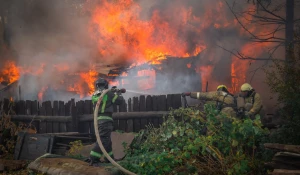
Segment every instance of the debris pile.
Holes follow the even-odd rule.
[[[296,175],[300,174],[300,145],[288,145],[273,143],[268,143],[264,144],[265,148],[270,149],[271,149],[278,152],[274,155],[274,156],[271,162],[268,162],[264,164],[269,168],[273,169],[273,171],[269,174],[273,175],[277,175],[281,174],[282,175],[287,174],[291,174]]]

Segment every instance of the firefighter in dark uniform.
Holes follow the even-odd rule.
[[[101,141],[107,153],[113,158],[112,148],[111,133],[113,130],[113,121],[112,117],[113,109],[113,104],[120,105],[124,100],[124,99],[121,95],[121,93],[111,92],[113,91],[108,91],[104,96],[101,102],[99,107],[98,120],[98,128]],[[95,109],[95,106],[100,96],[104,90],[108,89],[108,81],[102,78],[100,78],[95,81],[95,87],[96,91],[95,92],[92,96],[93,109]],[[98,164],[100,162],[100,158],[104,155],[103,154],[97,142],[96,141],[94,148],[91,150],[90,155],[90,165]],[[106,163],[109,160],[105,159]]]

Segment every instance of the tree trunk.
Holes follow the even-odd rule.
[[[285,28],[286,28],[285,32],[286,42],[286,49],[285,60],[289,62],[293,53],[294,53],[294,42],[293,44],[294,36],[294,0],[286,0],[286,19]]]

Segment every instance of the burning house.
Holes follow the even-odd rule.
[[[184,91],[199,91],[214,90],[218,84],[226,84],[232,93],[237,92],[240,85],[249,80],[249,61],[240,60],[218,46],[223,46],[229,50],[238,49],[239,53],[255,57],[261,55],[270,44],[266,43],[251,43],[244,39],[247,35],[227,8],[223,1],[167,1],[163,3],[159,0],[151,1],[111,1],[107,0],[91,1],[82,0],[78,1],[57,1],[45,2],[35,1],[6,3],[5,11],[1,15],[1,29],[4,39],[0,38],[1,49],[6,48],[13,53],[9,57],[1,51],[0,68],[0,82],[5,82],[0,93],[1,98],[9,96],[18,99],[60,100],[74,98],[84,98],[89,96],[93,90],[93,81],[99,76],[108,78],[112,85],[126,88],[135,93],[163,94],[170,93],[180,93]],[[241,20],[254,34],[265,34],[269,29],[254,26],[243,18]],[[243,8],[253,9],[252,4],[242,4]],[[251,66],[257,64],[252,61]]]

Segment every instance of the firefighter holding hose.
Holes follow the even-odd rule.
[[[217,109],[221,112],[228,115],[232,117],[236,117],[236,113],[234,109],[235,108],[235,104],[234,97],[230,94],[225,85],[220,85],[217,87],[217,91],[205,92],[188,92],[182,93],[182,96],[190,96],[191,98],[208,101],[214,101]]]
[[[98,118],[97,116],[98,127],[101,143],[102,141],[103,146],[108,154],[112,157],[113,157],[112,146],[111,135],[112,130],[113,132],[113,121],[112,117],[113,111],[113,104],[120,105],[121,105],[124,100],[124,99],[121,94],[125,92],[125,89],[120,90],[116,90],[116,88],[112,88],[114,89],[109,90],[103,97],[99,107]],[[108,85],[109,85],[108,81],[102,78],[100,78],[95,81],[94,85],[96,90],[92,96],[93,109],[95,110],[95,106],[99,98],[104,91],[108,89]],[[103,155],[98,143],[96,141],[94,148],[91,150],[90,155],[90,165],[92,166],[96,166],[100,163],[100,159]],[[109,162],[108,161],[105,157],[105,162]]]

